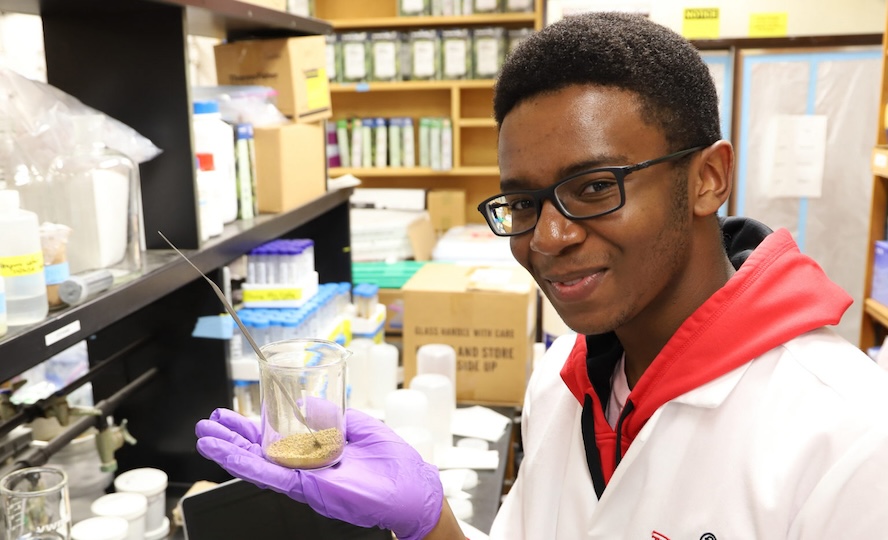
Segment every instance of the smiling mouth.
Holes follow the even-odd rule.
[[[594,291],[600,283],[605,272],[603,268],[589,274],[569,279],[561,280],[557,280],[553,279],[549,281],[555,293],[564,300],[572,300],[579,299],[586,296]]]

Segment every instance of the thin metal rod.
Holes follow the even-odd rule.
[[[162,233],[159,230],[158,233],[169,246],[178,254],[199,274],[207,281],[227,311],[232,317],[258,357],[260,361],[268,363],[267,359],[261,349],[255,341],[219,287],[210,279],[195,265]],[[316,447],[321,448],[322,444],[315,433],[311,428],[295,400],[273,369],[269,369],[268,373],[272,381],[274,382],[293,410],[297,418],[306,428],[313,439]]]

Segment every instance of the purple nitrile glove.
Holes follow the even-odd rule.
[[[437,468],[423,460],[417,451],[381,422],[359,411],[351,409],[346,410],[347,442],[341,460],[331,467],[314,470],[296,470],[283,467],[265,459],[262,449],[259,426],[229,409],[215,409],[208,420],[201,420],[196,424],[197,450],[202,456],[216,462],[231,475],[254,484],[263,489],[268,488],[307,504],[319,514],[366,528],[377,527],[391,530],[401,540],[418,540],[423,538],[437,525],[443,505],[443,489]]]

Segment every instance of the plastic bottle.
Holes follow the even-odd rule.
[[[219,192],[221,200],[220,211],[223,223],[229,223],[237,219],[238,213],[238,195],[237,178],[235,164],[235,139],[233,127],[222,120],[218,103],[214,101],[194,101],[193,106],[193,121],[195,153],[202,154],[208,153],[213,155],[215,169],[218,173]]]
[[[213,153],[197,153],[197,160],[198,165],[197,174],[200,231],[202,241],[221,234],[224,226],[221,209],[222,202],[219,194],[220,184],[215,166]]]
[[[36,323],[44,319],[48,313],[48,303],[43,266],[43,259],[37,214],[20,208],[19,192],[13,190],[0,190],[0,275],[3,279],[6,292],[7,322],[9,326],[18,326]]]
[[[255,188],[255,162],[254,133],[252,124],[238,124],[236,128],[235,145],[237,182],[238,218],[243,219],[252,219],[258,212],[256,205]]]

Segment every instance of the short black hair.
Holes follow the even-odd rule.
[[[593,12],[565,18],[528,37],[507,57],[494,88],[494,116],[499,127],[511,110],[525,100],[541,94],[551,93],[573,85],[598,85],[631,91],[640,98],[642,118],[661,129],[672,150],[712,144],[721,138],[717,93],[709,69],[693,45],[671,30],[637,14],[613,12]]]

